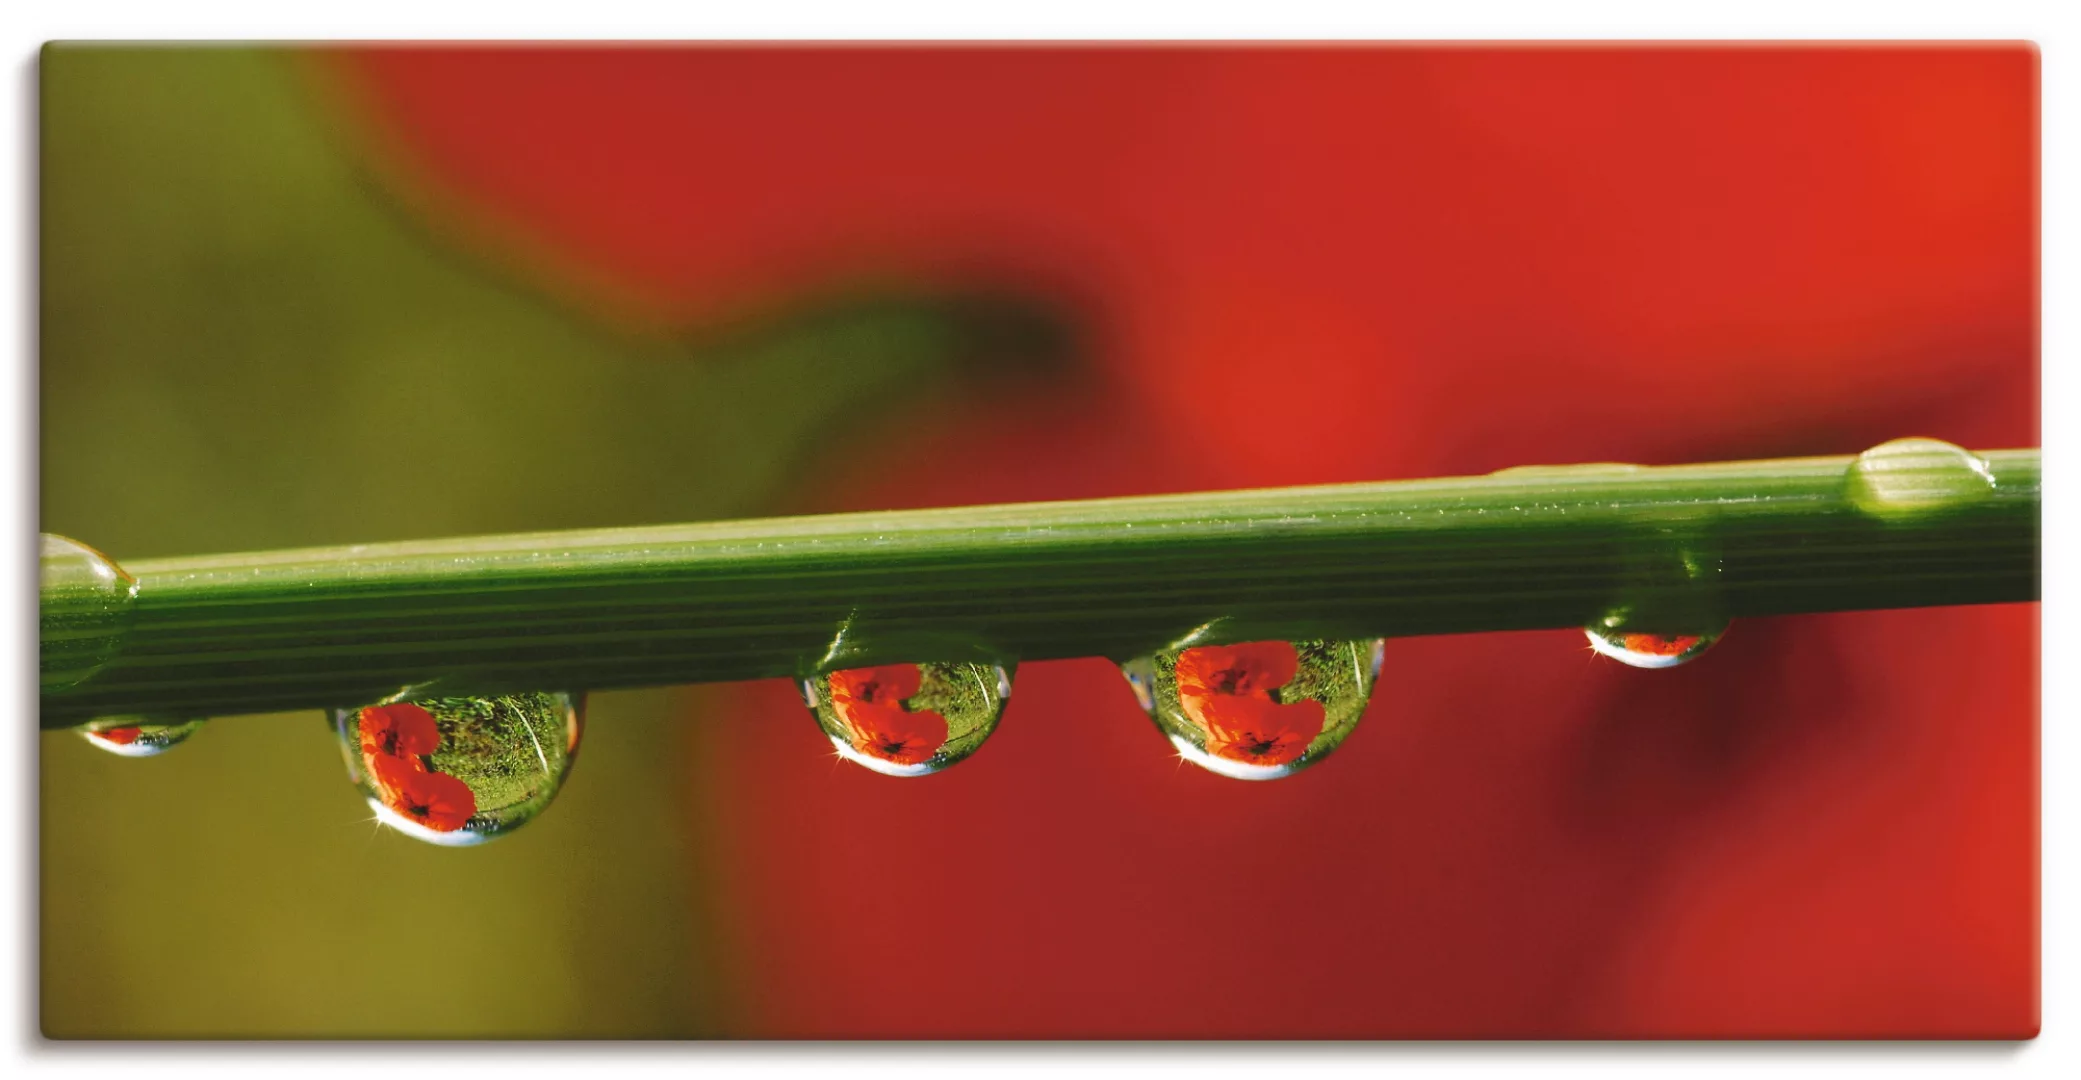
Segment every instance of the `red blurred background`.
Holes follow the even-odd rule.
[[[2037,445],[2036,54],[2028,48],[1340,48],[384,49],[337,56],[338,73],[388,144],[424,214],[536,272],[540,284],[620,321],[697,329],[884,282],[1026,295],[1076,331],[1078,374],[974,399],[926,424],[891,401],[861,411],[905,420],[836,433],[843,451],[798,509],[918,506],[1477,473],[1521,463],[1617,460],[1650,463],[1852,452],[1892,437],[1924,434],[1979,448]],[[1569,631],[1394,640],[1367,720],[1330,762],[1284,782],[1245,785],[1181,766],[1103,661],[1029,664],[993,744],[946,775],[904,782],[837,767],[785,684],[742,687],[686,764],[687,813],[712,844],[736,1035],[785,1037],[2030,1036],[2038,1029],[2036,605],[1757,619],[1685,669],[1644,673],[1593,660]]]

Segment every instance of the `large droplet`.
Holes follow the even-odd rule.
[[[1224,776],[1252,781],[1285,777],[1320,760],[1344,741],[1363,713],[1379,671],[1384,642],[1370,639],[1358,641],[1270,641],[1193,647],[1157,653],[1121,666],[1140,703],[1184,759]]]
[[[1597,653],[1637,668],[1652,669],[1674,667],[1696,659],[1724,636],[1726,625],[1705,632],[1686,634],[1641,632],[1600,625],[1593,625],[1584,629],[1591,648]]]
[[[1972,503],[1993,493],[1995,481],[1987,461],[1954,444],[1930,438],[1907,438],[1887,442],[1861,453],[1852,464],[1847,479],[1849,500],[1866,513],[1890,521]]]
[[[141,716],[116,716],[97,719],[76,729],[91,744],[108,752],[127,757],[150,757],[163,753],[186,740],[203,726],[205,719],[200,717],[183,720]]]
[[[41,534],[40,557],[40,690],[45,693],[65,689],[88,679],[119,652],[134,606],[139,584],[115,562],[93,548],[61,536]]]
[[[801,682],[803,698],[840,756],[885,776],[920,776],[938,772],[973,755],[995,730],[1010,694],[1011,672],[1006,667],[972,662],[929,662],[856,668],[820,674]]]
[[[575,757],[583,727],[583,694],[538,692],[491,697],[424,698],[335,711],[334,719],[351,780],[361,789],[380,821],[416,839],[447,846],[473,845],[505,834],[535,818],[556,797]]]

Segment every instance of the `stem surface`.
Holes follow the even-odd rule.
[[[1897,463],[1879,477],[1896,500],[1878,505],[1849,456],[1665,467],[1583,466],[1522,469],[1481,477],[531,534],[141,561],[125,567],[138,584],[120,646],[92,676],[42,694],[41,726],[63,727],[108,714],[203,716],[366,704],[396,694],[574,690],[794,676],[822,668],[930,660],[1131,657],[1183,642],[1372,637],[1581,626],[1619,612],[1627,626],[1677,631],[1725,617],[2036,600],[2039,586],[2039,452],[2019,450],[1982,453],[1984,485],[1940,461]],[[45,585],[44,636],[78,621],[65,591]]]

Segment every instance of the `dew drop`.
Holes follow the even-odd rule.
[[[805,701],[839,756],[883,775],[909,777],[937,773],[973,755],[996,728],[1011,692],[1011,672],[1004,666],[971,662],[931,662],[855,668],[819,674],[800,683]]]
[[[90,678],[118,654],[129,624],[139,583],[107,556],[77,541],[51,534],[40,535],[40,690],[45,693],[69,688]]]
[[[185,741],[201,728],[206,719],[198,717],[184,720],[144,716],[113,716],[97,719],[76,729],[91,744],[103,750],[125,757],[150,757],[162,754]]]
[[[1204,645],[1161,652],[1120,665],[1142,706],[1184,759],[1223,776],[1251,781],[1285,777],[1320,760],[1344,741],[1362,716],[1379,671],[1384,644],[1379,638],[1356,641],[1266,641],[1227,645]]]
[[[1961,447],[1940,440],[1925,438],[1906,438],[1883,443],[1860,454],[1849,468],[1847,480],[1850,501],[1865,513],[1884,519],[1900,519],[1973,502],[1991,495],[1996,484],[1987,461]]]
[[[575,758],[583,725],[584,695],[558,692],[537,692],[491,697],[430,697],[334,711],[334,720],[350,778],[363,793],[380,822],[416,839],[444,846],[469,846],[501,836],[533,820],[555,798]]]
[[[1653,535],[1627,550],[1621,569],[1621,584],[1614,599],[1605,604],[1602,615],[1582,628],[1593,652],[1639,669],[1672,668],[1697,658],[1722,637],[1730,624],[1722,588],[1724,566],[1712,537],[1659,527]]]
[[[1606,625],[1592,625],[1584,629],[1592,651],[1636,668],[1653,669],[1674,667],[1694,660],[1724,636],[1726,625],[1702,633],[1680,634],[1645,632]]]

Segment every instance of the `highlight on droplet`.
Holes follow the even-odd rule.
[[[379,821],[413,838],[444,846],[467,846],[505,835],[537,817],[560,791],[575,757],[583,726],[583,694],[538,692],[498,696],[423,698],[334,711],[334,725],[346,758],[350,780],[361,790]]]
[[[1379,638],[1356,641],[1262,641],[1223,645],[1204,645],[1155,653],[1120,665],[1139,702],[1184,759],[1223,776],[1251,781],[1286,777],[1321,760],[1348,737],[1362,715],[1378,675],[1384,644]]]
[[[969,662],[922,662],[861,667],[817,674],[800,682],[805,703],[840,757],[883,775],[911,777],[937,773],[973,755],[996,729],[1011,692],[1011,671],[1003,666]]]
[[[177,720],[140,716],[120,716],[96,719],[76,729],[88,743],[100,749],[120,756],[137,758],[157,756],[184,742],[204,725],[204,718]]]

